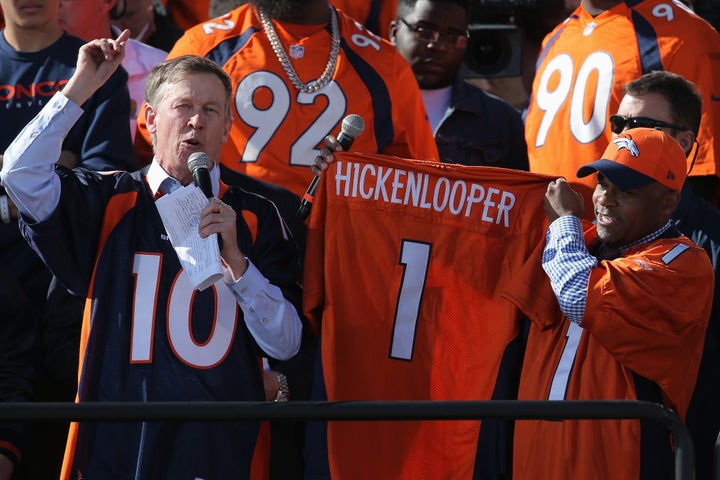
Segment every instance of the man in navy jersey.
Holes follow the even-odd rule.
[[[299,300],[297,249],[275,206],[265,198],[222,184],[216,163],[230,128],[230,81],[214,62],[190,55],[157,65],[147,78],[145,117],[156,153],[150,166],[141,172],[102,174],[82,169],[72,171],[54,166],[53,159],[59,155],[59,142],[82,113],[79,106],[108,79],[122,61],[129,30],[116,39],[93,40],[80,49],[76,73],[7,149],[0,180],[19,207],[23,234],[63,284],[89,301],[81,341],[81,374],[78,393],[79,401],[264,401],[260,356],[284,360],[293,356],[299,348],[302,327],[297,307]],[[258,422],[137,422],[72,424],[62,478],[239,478],[250,478],[268,468]],[[204,291],[194,291],[169,240],[154,199],[169,193],[194,182],[186,160],[195,152],[204,152],[211,159],[210,174],[214,197],[201,210],[198,230],[201,237],[221,234],[224,276]]]

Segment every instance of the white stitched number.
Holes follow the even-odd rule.
[[[574,363],[579,343],[582,333],[582,328],[574,322],[570,322],[566,336],[566,343],[558,365],[553,378],[548,399],[551,400],[564,400],[566,393],[571,371]]]
[[[571,94],[570,103],[569,124],[570,130],[577,141],[583,143],[589,143],[598,138],[605,131],[614,72],[613,58],[606,52],[597,51],[588,56],[580,67],[573,87],[574,66],[571,57],[563,53],[552,59],[542,73],[536,94],[536,104],[545,113],[539,127],[535,143],[536,148],[543,146],[547,138],[547,134],[559,110]],[[585,103],[589,98],[593,101],[591,116],[586,123],[584,117]],[[596,89],[593,95],[586,95],[591,79],[596,81]],[[553,90],[549,90],[550,80],[559,75],[558,83]]]
[[[214,30],[223,30],[227,31],[233,29],[236,24],[231,20],[226,18],[222,19],[222,23],[216,23],[215,21],[206,23],[202,25],[203,32],[207,35],[210,35],[214,33]]]
[[[391,358],[408,361],[412,359],[417,323],[428,269],[431,244],[416,242],[408,240],[403,240],[401,248],[399,264],[404,265],[404,270],[397,302],[390,353]]]
[[[264,149],[276,134],[283,135],[283,130],[281,126],[288,115],[292,104],[292,96],[285,83],[277,74],[266,71],[258,71],[250,74],[241,81],[236,91],[235,104],[240,119],[255,130],[248,140],[242,155],[242,162],[256,162]],[[320,90],[311,94],[298,92],[295,101],[300,105],[311,105],[318,101],[318,97],[326,97],[326,107],[321,113],[293,143],[290,153],[290,165],[299,166],[311,166],[319,152],[315,147],[326,137],[341,120],[346,110],[347,101],[343,92],[335,81],[331,81]],[[262,108],[255,104],[255,97],[258,89],[268,89],[272,95],[272,102],[269,106]]]
[[[213,286],[216,302],[212,330],[207,340],[201,344],[193,338],[190,313],[192,308],[194,292],[185,274],[181,271],[178,275],[169,294],[167,335],[172,349],[179,360],[194,368],[210,368],[221,362],[229,352],[237,325],[237,304],[231,292],[226,288],[217,289]],[[140,253],[135,255],[133,266],[133,272],[136,278],[134,295],[130,355],[130,363],[152,363],[152,357],[155,323],[155,311],[160,279],[161,255]]]
[[[660,18],[664,17],[668,19],[666,20],[669,22],[674,20],[674,14],[673,7],[668,4],[657,4],[652,10],[653,16]],[[678,6],[687,10],[683,4],[679,3]]]

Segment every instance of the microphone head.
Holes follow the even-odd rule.
[[[200,168],[205,168],[210,170],[212,163],[209,157],[206,153],[202,152],[194,152],[188,157],[187,165],[190,171],[193,172]]]
[[[357,114],[349,114],[343,119],[341,127],[341,132],[350,137],[354,139],[358,137],[364,130],[365,126],[365,122],[361,116]]]

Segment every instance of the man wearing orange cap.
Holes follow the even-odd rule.
[[[712,267],[706,252],[681,234],[670,220],[686,177],[686,158],[678,142],[659,129],[637,128],[628,130],[612,140],[600,159],[578,169],[578,178],[596,174],[597,182],[592,199],[596,223],[583,225],[584,199],[562,178],[549,183],[544,207],[550,223],[542,256],[542,268],[530,268],[509,295],[532,319],[518,395],[523,400],[592,400],[635,399],[662,403],[684,419],[696,379],[711,305],[714,279]],[[566,421],[553,422],[536,420],[516,423],[513,472],[515,478],[569,478],[658,479],[674,477],[672,446],[669,434],[657,424],[638,420]]]

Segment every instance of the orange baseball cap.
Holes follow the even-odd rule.
[[[655,181],[662,184],[675,191],[681,191],[686,178],[687,163],[685,154],[680,145],[675,139],[660,129],[648,128],[636,128],[630,129],[614,138],[604,152],[601,159],[581,167],[577,170],[577,177],[581,178],[587,176],[596,171],[601,173],[613,184],[623,190],[634,190],[650,184]]]

